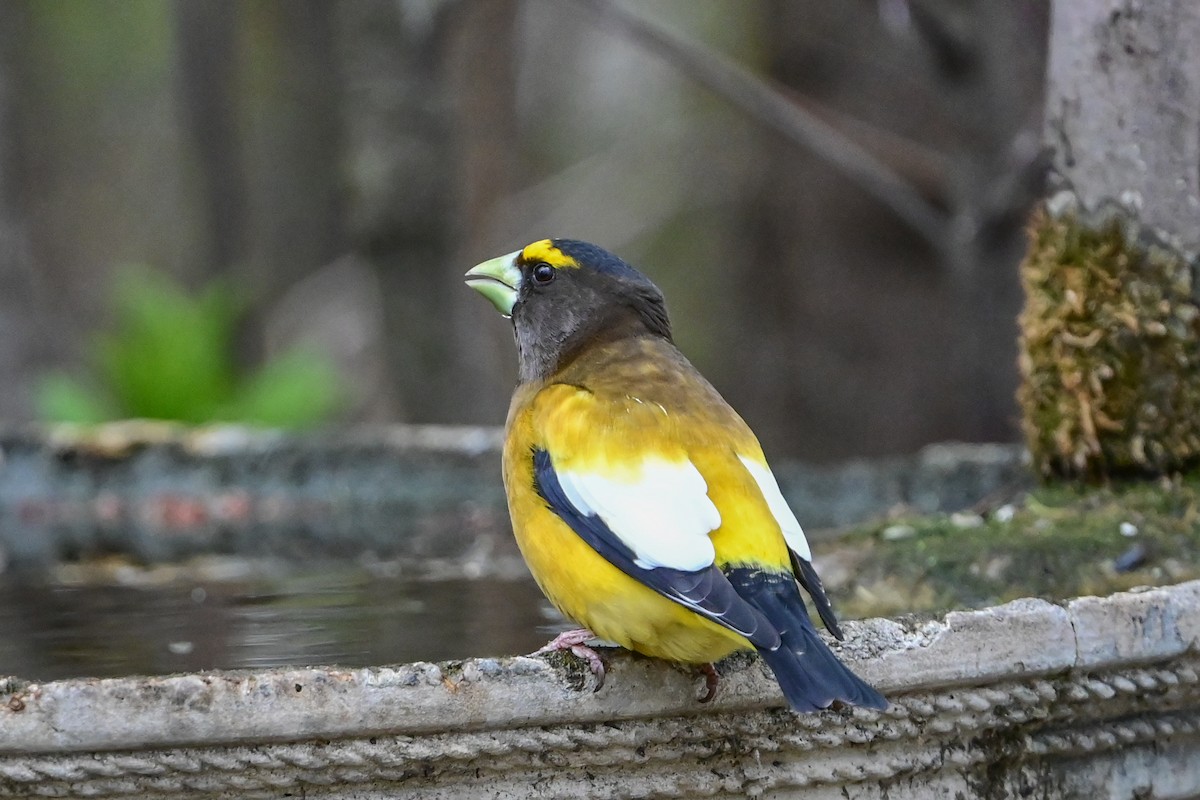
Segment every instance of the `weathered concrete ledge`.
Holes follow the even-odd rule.
[[[758,661],[740,657],[722,665],[723,687],[712,705],[697,704],[701,680],[683,669],[614,652],[607,684],[598,693],[571,661],[519,657],[353,670],[298,669],[26,684],[12,677],[0,692],[0,796],[244,798],[299,796],[310,798],[519,798],[531,796],[614,798],[741,797],[812,798],[1193,797],[1200,789],[1200,581],[1058,605],[1027,599],[980,611],[951,613],[939,621],[850,623],[843,657],[888,694],[894,706],[884,713],[852,709],[798,716],[780,708],[777,688]]]
[[[114,552],[152,563],[211,552],[252,556],[353,557],[368,551],[380,557],[469,561],[484,553],[493,564],[518,555],[511,539],[500,480],[499,429],[396,425],[295,435],[231,426],[192,429],[160,423],[134,421],[87,428],[61,427],[0,430],[0,564],[35,566]],[[809,530],[853,524],[902,504],[920,513],[961,509],[998,492],[1012,491],[1032,481],[1017,445],[934,445],[915,455],[820,466],[785,461],[774,465],[782,488]]]

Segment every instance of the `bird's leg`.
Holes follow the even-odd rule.
[[[566,631],[560,634],[554,639],[533,653],[536,654],[566,650],[583,644],[587,641],[597,637],[591,630],[580,628]]]
[[[604,663],[597,652],[583,643],[596,637],[594,633],[587,629],[576,629],[561,633],[553,640],[537,650],[532,655],[568,650],[574,655],[587,663],[596,681],[595,691],[599,691],[604,684],[606,671]]]
[[[699,698],[699,702],[703,703],[707,703],[715,698],[719,682],[719,674],[712,663],[707,663],[699,666],[699,670],[705,677],[706,692],[703,697]]]

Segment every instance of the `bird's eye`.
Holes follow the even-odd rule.
[[[542,262],[536,265],[531,272],[534,282],[540,285],[546,285],[553,281],[556,275],[556,271],[550,264]]]

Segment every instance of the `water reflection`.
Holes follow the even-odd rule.
[[[554,615],[532,581],[494,579],[415,580],[381,575],[351,565],[319,570],[293,570],[264,577],[214,578],[184,573],[167,580],[72,585],[58,580],[17,580],[0,575],[0,674],[42,681],[67,677],[173,673],[221,668],[257,668],[288,665],[331,665],[358,666],[528,652],[543,644],[556,625]]]

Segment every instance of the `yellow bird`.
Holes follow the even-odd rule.
[[[603,662],[584,642],[596,636],[652,657],[701,666],[708,678],[707,701],[715,693],[717,677],[711,664],[737,650],[755,649],[773,671],[790,706],[800,712],[826,708],[836,701],[883,709],[888,703],[839,661],[819,637],[798,588],[806,589],[827,629],[840,640],[842,635],[818,575],[803,530],[783,498],[758,441],[747,425],[674,345],[663,295],[649,279],[617,257],[594,245],[569,239],[547,239],[476,266],[466,274],[467,282],[512,320],[519,357],[519,382],[508,413],[502,471],[514,532],[524,558],[542,591],[563,614],[588,628],[562,635],[544,649],[569,649],[588,660],[602,683]]]

